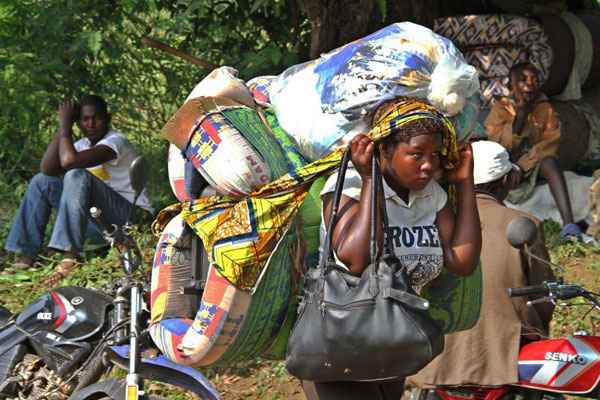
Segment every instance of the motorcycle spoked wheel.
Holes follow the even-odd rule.
[[[9,400],[19,400],[23,399],[38,400],[67,400],[71,393],[74,387],[71,383],[66,383],[50,369],[45,364],[41,358],[33,354],[26,354],[21,362],[16,365],[13,373],[13,377],[17,378],[18,388],[17,393],[17,397],[9,398]]]

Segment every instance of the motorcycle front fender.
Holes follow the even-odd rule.
[[[219,393],[210,382],[201,372],[193,368],[177,364],[160,354],[155,357],[141,359],[138,373],[142,378],[167,383],[195,393],[205,400],[220,400]],[[110,346],[109,358],[123,369],[128,370],[129,349],[130,345]]]
[[[111,399],[117,399],[124,398],[126,387],[125,379],[120,378],[111,378],[86,387],[76,392],[70,396],[68,400],[89,400],[107,397]]]

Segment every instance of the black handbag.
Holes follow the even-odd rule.
[[[428,301],[418,296],[410,286],[406,271],[394,254],[389,235],[385,235],[381,256],[377,257],[376,224],[372,222],[370,244],[371,263],[364,271],[361,277],[355,277],[335,263],[332,248],[332,236],[337,216],[345,175],[350,157],[349,147],[342,160],[334,194],[334,203],[328,224],[323,253],[318,267],[309,269],[305,277],[303,297],[299,305],[298,318],[289,339],[285,363],[288,371],[300,379],[320,382],[335,381],[364,381],[401,378],[414,374],[424,367],[443,350],[444,338],[442,330],[426,312],[429,305]],[[383,198],[383,186],[377,154],[373,155],[373,183],[371,220],[376,222],[378,198]],[[388,225],[386,207],[384,199],[380,218],[386,233]]]

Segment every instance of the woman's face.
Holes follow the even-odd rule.
[[[382,157],[384,160],[382,167],[387,179],[385,180],[392,180],[393,185],[410,190],[420,190],[424,189],[440,166],[440,158],[439,153],[442,143],[442,137],[440,133],[412,136],[408,142],[397,144],[391,157]]]

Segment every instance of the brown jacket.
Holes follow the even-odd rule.
[[[513,134],[513,125],[516,115],[514,101],[510,98],[504,97],[495,102],[484,124],[486,129],[489,140],[500,143],[509,151],[516,149],[524,138],[528,138],[531,149],[517,160],[517,164],[525,171],[529,171],[539,163],[545,157],[557,155],[560,139],[560,122],[556,112],[543,94],[537,101],[532,111],[528,116],[521,135]]]
[[[538,226],[538,240],[532,247],[532,252],[544,259],[548,259],[541,223],[525,213],[505,207],[489,195],[477,194],[477,203],[482,224],[482,241],[481,262],[483,277],[483,294],[479,321],[472,329],[446,335],[445,350],[424,369],[409,379],[420,386],[453,385],[463,385],[470,384],[494,386],[518,382],[517,364],[521,335],[535,332],[547,335],[552,306],[545,303],[537,308],[526,306],[527,298],[522,297],[510,298],[506,288],[537,284],[554,278],[548,266],[525,257],[522,252],[511,247],[506,238],[506,227],[515,217],[526,216],[535,221]]]

